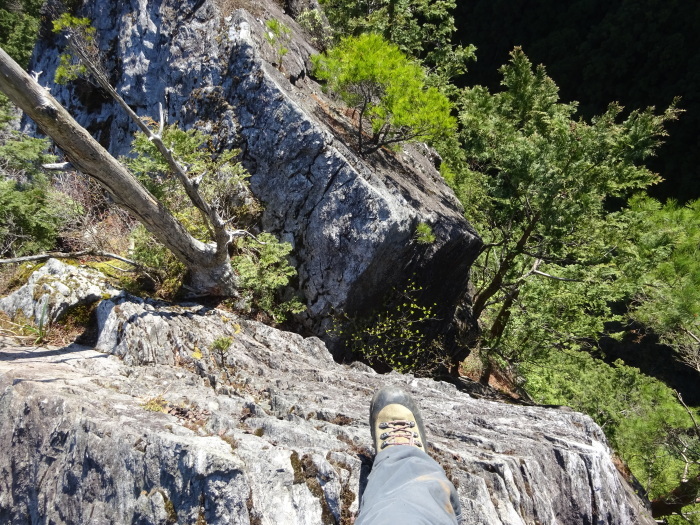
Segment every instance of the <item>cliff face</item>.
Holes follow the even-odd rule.
[[[102,2],[88,0],[78,13],[93,20],[108,71],[116,88],[140,115],[157,118],[158,104],[163,102],[168,121],[187,127],[195,126],[212,134],[219,148],[240,148],[241,159],[250,172],[253,191],[264,204],[263,226],[293,244],[295,261],[299,271],[299,287],[310,306],[305,321],[314,332],[323,336],[331,311],[367,312],[375,307],[388,291],[412,278],[426,290],[424,301],[440,305],[439,318],[451,321],[457,304],[464,300],[469,268],[481,242],[464,218],[460,204],[441,179],[432,160],[421,147],[411,146],[397,152],[382,151],[368,159],[357,158],[350,147],[352,124],[338,103],[328,98],[308,75],[312,50],[296,23],[273,1],[252,2],[218,1]],[[38,45],[31,66],[61,102],[114,154],[127,154],[135,126],[101,93],[84,80],[63,87],[51,83],[61,50],[59,37],[47,33]],[[276,18],[293,29],[288,52],[280,62],[274,45],[268,43],[264,20]],[[417,244],[412,238],[419,223],[430,224],[438,240],[429,246]]]
[[[361,364],[337,365],[320,339],[283,332],[224,312],[195,305],[171,305],[134,298],[103,286],[95,292],[96,277],[51,261],[21,292],[0,301],[0,308],[12,315],[56,319],[78,305],[97,301],[94,344],[53,349],[15,346],[7,339],[0,343],[0,523],[224,524],[351,523],[363,494],[372,458],[367,413],[372,392],[385,384],[399,384],[413,393],[423,410],[434,455],[457,485],[466,522],[489,524],[561,523],[653,523],[616,469],[601,430],[587,417],[569,411],[507,405],[472,398],[452,385],[395,374],[380,376]],[[301,289],[310,305],[306,323],[321,336],[331,310],[367,311],[393,286],[413,277],[443,309],[440,316],[450,322],[466,289],[468,269],[480,243],[431,161],[417,146],[360,160],[348,146],[350,121],[307,75],[309,48],[295,23],[273,2],[193,0],[102,2],[87,0],[78,14],[93,19],[114,85],[141,116],[154,116],[161,101],[170,121],[211,131],[218,147],[239,147],[257,196],[266,204],[263,225],[294,245]],[[133,128],[105,97],[84,81],[65,87],[49,85],[53,94],[115,154],[126,153]],[[265,37],[264,19],[277,18],[292,28],[294,37],[281,64]],[[46,83],[59,63],[56,38],[47,34],[36,50],[32,67]],[[430,223],[438,240],[426,248],[411,241],[419,222]]]
[[[172,523],[243,524],[350,524],[361,500],[372,459],[367,406],[374,390],[391,383],[411,391],[422,409],[431,446],[428,450],[444,467],[458,489],[467,524],[623,524],[654,523],[615,468],[602,431],[589,417],[568,410],[510,405],[472,398],[452,385],[395,373],[382,377],[361,364],[337,365],[319,338],[305,338],[199,305],[169,305],[122,295],[99,302],[95,348],[73,345],[58,349],[13,346],[8,339],[0,341],[0,448],[0,522],[11,524],[37,523],[164,524]],[[51,262],[53,280],[44,279],[17,293],[62,306],[62,274],[74,279],[76,271]],[[0,307],[24,302],[12,295]]]

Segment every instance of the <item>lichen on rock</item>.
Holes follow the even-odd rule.
[[[179,523],[349,523],[359,508],[373,456],[367,415],[369,401],[374,390],[390,383],[411,391],[423,412],[430,443],[429,452],[444,467],[457,488],[465,515],[472,523],[598,523],[621,524],[653,523],[642,503],[613,465],[612,453],[600,428],[588,416],[565,410],[499,403],[471,397],[451,384],[394,373],[381,376],[365,366],[336,364],[319,338],[307,338],[200,305],[175,305],[123,295],[99,303],[98,351],[76,345],[58,349],[17,348],[5,340],[0,355],[0,444],[4,452],[0,460],[0,522],[25,523],[37,514],[57,524],[100,523],[165,523],[176,515]],[[224,336],[232,339],[223,363],[210,354],[211,341]],[[160,411],[147,411],[147,401],[159,398]],[[201,350],[201,358],[192,357],[195,347]]]

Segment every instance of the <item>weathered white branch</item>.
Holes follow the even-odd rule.
[[[129,211],[137,219],[190,270],[191,282],[196,289],[216,295],[236,295],[236,278],[230,266],[226,246],[229,234],[222,227],[216,246],[206,244],[193,237],[173,215],[152,196],[119,161],[111,155],[83,128],[72,117],[48,92],[34,81],[4,50],[0,49],[0,89],[42,129],[64,152],[76,169],[87,174],[99,182],[109,193],[116,204]],[[122,106],[131,116],[135,114],[122,100]]]
[[[72,258],[88,256],[104,257],[121,261],[136,267],[145,267],[140,263],[112,253],[102,251],[90,250],[83,250],[85,251],[73,252],[48,252],[43,254],[39,254],[14,258],[0,259],[0,264],[7,264],[47,260],[51,258]]]
[[[51,171],[68,171],[73,169],[72,163],[68,162],[61,162],[59,163],[51,163],[43,164],[41,168]]]

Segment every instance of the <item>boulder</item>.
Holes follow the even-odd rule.
[[[64,317],[70,310],[83,305],[87,306],[102,299],[118,295],[120,291],[112,287],[103,274],[96,270],[64,263],[57,259],[50,259],[33,272],[25,284],[13,293],[0,299],[0,310],[13,319],[30,322],[36,325],[48,325]]]
[[[392,289],[404,287],[410,278],[423,288],[423,303],[439,305],[435,316],[443,321],[443,328],[451,326],[459,304],[467,304],[468,270],[482,243],[463,215],[462,207],[435,168],[440,159],[423,146],[409,145],[394,151],[384,150],[363,160],[353,152],[353,126],[340,103],[326,96],[310,76],[310,55],[314,52],[300,27],[272,0],[239,3],[210,0],[147,2],[102,2],[87,0],[78,14],[91,18],[106,65],[118,91],[139,115],[156,117],[159,102],[164,104],[168,121],[212,133],[217,148],[240,148],[242,161],[251,174],[251,187],[265,208],[261,226],[294,245],[293,260],[299,272],[298,288],[309,308],[301,320],[317,335],[325,337],[332,313],[366,313],[375,309]],[[47,32],[36,48],[31,68],[45,73],[41,78],[57,99],[114,154],[127,154],[135,127],[111,101],[84,80],[63,87],[51,83],[62,50],[60,38]],[[288,53],[280,60],[264,23],[274,17],[292,29]],[[437,240],[427,246],[414,241],[415,229],[421,223],[430,225]],[[468,328],[473,324],[466,309],[462,314]]]

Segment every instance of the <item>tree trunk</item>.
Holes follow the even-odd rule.
[[[652,516],[658,518],[675,514],[680,514],[682,508],[688,505],[700,502],[700,475],[682,483],[665,495],[652,501],[651,504]]]
[[[501,263],[494,277],[490,283],[474,297],[472,311],[475,318],[479,317],[486,306],[487,301],[497,293],[501,288],[504,279],[514,262],[516,257],[521,254],[529,238],[533,232],[539,220],[539,214],[536,214],[530,221],[513,249],[509,252]]]
[[[62,149],[74,167],[95,179],[108,191],[116,203],[128,211],[138,220],[187,267],[190,273],[190,288],[194,293],[227,296],[235,294],[236,280],[225,251],[217,250],[215,245],[203,243],[190,235],[180,222],[137,181],[129,171],[112,156],[75,121],[63,107],[4,51],[0,47],[0,89],[22,110]]]

